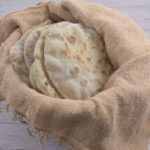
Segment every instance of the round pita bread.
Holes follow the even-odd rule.
[[[34,50],[34,61],[31,66],[30,70],[30,74],[29,75],[30,81],[33,87],[38,89],[39,90],[44,94],[48,96],[55,97],[59,97],[60,99],[60,95],[57,92],[53,86],[51,81],[48,77],[45,70],[44,63],[44,45],[45,37],[47,33],[47,30],[45,30],[41,35],[36,44]],[[50,29],[52,25],[49,25],[49,27]]]
[[[46,20],[46,21],[38,25],[33,27],[23,34],[21,38],[15,43],[16,44],[12,46],[10,50],[10,58],[11,62],[13,65],[17,73],[18,73],[22,80],[26,82],[26,83],[30,83],[29,78],[29,72],[25,62],[24,55],[24,44],[26,40],[30,34],[31,32],[32,34],[32,31],[37,29],[41,27],[42,26],[52,23],[52,21],[50,20]],[[26,48],[27,50],[27,47]]]
[[[50,20],[49,20],[45,21],[45,22],[41,24],[30,33],[26,39],[24,43],[24,57],[25,63],[27,67],[28,70],[30,71],[31,66],[34,60],[33,54],[34,52],[34,48],[36,43],[40,36],[43,31],[49,27],[49,23],[50,24],[53,22]]]
[[[105,49],[103,40],[98,35],[95,30],[88,28],[84,27],[79,24],[75,24],[67,22],[58,23],[53,25],[49,30],[45,39],[44,48],[44,63],[46,72],[56,88],[59,92],[64,98],[77,99],[86,99],[92,96],[101,91],[105,83],[109,77],[112,72],[112,67],[108,59]]]
[[[11,62],[13,65],[16,71],[19,75],[21,79],[27,83],[29,83],[29,77],[28,79],[29,74],[28,70],[24,61],[24,56],[23,52],[24,46],[24,42],[32,30],[31,28],[30,30],[29,30],[23,34],[23,36],[16,42],[14,46],[11,47],[10,52],[10,58]]]
[[[109,61],[105,48],[104,42],[96,32],[95,30],[85,27],[79,24],[75,24],[67,22],[66,21],[53,24],[50,25],[51,21],[47,21],[43,23],[30,29],[29,29],[11,49],[10,52],[11,56],[11,60],[16,70],[24,81],[31,84],[37,90],[48,96],[60,98],[79,99],[87,99],[92,96],[93,96],[101,91],[112,72],[112,67]]]

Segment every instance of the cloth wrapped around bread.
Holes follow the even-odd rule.
[[[25,117],[30,121],[34,128],[51,133],[60,138],[68,142],[71,146],[73,150],[144,150],[148,149],[148,143],[150,135],[150,129],[149,125],[150,119],[150,100],[149,102],[150,94],[150,43],[149,39],[142,29],[131,19],[111,9],[97,4],[75,0],[62,0],[60,4],[53,2],[41,3],[34,7],[7,15],[0,22],[0,101],[5,100],[10,104],[14,112],[23,117]],[[41,94],[31,88],[19,77],[10,61],[10,55],[9,50],[20,38],[25,32],[33,26],[37,25],[47,20],[48,18],[56,22],[65,21],[82,24],[87,27],[92,28],[104,39],[107,53],[115,71],[108,80],[104,87],[102,92],[83,101],[82,99],[77,100],[54,98]]]
[[[31,83],[32,87],[39,90],[46,95],[53,97],[63,98],[78,99],[86,99],[93,96],[101,91],[112,72],[112,67],[109,61],[105,48],[103,40],[100,37],[94,30],[83,26],[84,25],[69,23],[71,22],[62,22],[58,23],[50,24],[52,21],[48,20],[43,23],[35,27],[33,27],[23,34],[23,35],[10,50],[10,58],[13,65],[15,69],[23,80],[28,83],[32,82]]]

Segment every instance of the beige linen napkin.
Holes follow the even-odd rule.
[[[12,13],[1,19],[0,24],[0,100],[6,100],[17,114],[28,119],[36,129],[49,132],[56,136],[64,139],[71,145],[74,150],[147,150],[148,140],[150,136],[150,42],[147,36],[141,28],[131,19],[111,9],[97,4],[75,0],[62,0],[60,4],[53,2],[41,3],[36,6],[20,11]],[[104,90],[95,96],[85,101],[79,100],[56,99],[49,97],[43,95],[28,87],[17,75],[9,59],[9,49],[20,37],[24,32],[32,26],[42,22],[49,18],[50,18],[57,22],[65,20],[72,22],[79,22],[88,27],[94,28],[104,39],[106,46],[108,55],[115,70],[115,71],[106,84]]]

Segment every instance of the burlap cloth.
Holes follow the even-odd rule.
[[[0,22],[0,101],[6,100],[10,104],[15,113],[19,115],[27,118],[36,129],[46,131],[64,139],[72,146],[74,150],[146,150],[148,146],[148,141],[150,134],[150,42],[148,38],[141,28],[133,21],[129,18],[109,8],[96,4],[82,1],[62,0],[60,4],[53,2],[41,3],[36,6],[20,11],[12,13],[4,17]],[[79,100],[74,100],[56,99],[49,97],[43,95],[30,88],[19,78],[9,60],[9,49],[20,37],[23,33],[32,26],[42,22],[50,17],[57,22],[64,20],[72,22],[79,22],[87,26],[95,29],[104,39],[107,48],[107,52],[115,71],[108,81],[103,91],[95,96],[85,101]]]

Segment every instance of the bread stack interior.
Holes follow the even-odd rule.
[[[11,47],[10,52],[10,60],[13,65],[15,70],[23,81],[31,87],[40,92],[48,96],[56,98],[60,98],[78,100],[85,100],[93,96],[102,91],[105,84],[113,71],[112,66],[109,60],[106,50],[105,44],[102,38],[97,34],[95,30],[84,26],[80,24],[77,24],[65,21],[55,23],[51,20],[46,20],[46,21],[38,25],[31,28],[23,34],[21,38]]]

